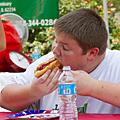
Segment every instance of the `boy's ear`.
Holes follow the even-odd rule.
[[[95,59],[99,52],[99,49],[97,48],[93,48],[89,50],[88,53],[88,59],[89,61],[93,61]]]

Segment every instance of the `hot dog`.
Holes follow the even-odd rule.
[[[47,70],[51,69],[52,71],[57,65],[57,67],[62,68],[62,64],[56,59],[53,57],[44,62],[38,65],[38,66],[34,72],[36,77],[39,77],[44,74]]]

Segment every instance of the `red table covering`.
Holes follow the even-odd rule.
[[[78,116],[78,120],[120,120],[120,114],[89,114],[79,113]],[[9,118],[4,117],[4,116],[12,114],[15,114],[17,112],[0,112],[0,120],[9,120]],[[53,120],[59,120],[59,118],[55,119]]]

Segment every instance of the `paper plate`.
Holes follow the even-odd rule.
[[[32,110],[28,111],[20,112],[19,113],[8,115],[3,117],[8,117],[10,119],[17,119],[26,120],[30,119],[34,120],[38,119],[36,120],[43,119],[50,119],[59,117],[59,114],[57,110]]]

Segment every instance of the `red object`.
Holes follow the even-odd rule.
[[[120,120],[120,114],[91,114],[79,113],[78,116],[78,120]],[[9,120],[9,118],[5,117],[4,116],[12,114],[16,114],[18,112],[0,112],[0,120]],[[55,119],[57,118],[53,119],[54,120],[59,120],[59,118]],[[30,120],[32,120],[31,118]]]
[[[30,59],[26,56],[26,55],[19,51],[9,51],[6,56],[7,63],[9,63],[9,65],[16,71],[23,72],[27,69],[25,68],[23,68],[14,62],[12,60],[10,56],[10,53],[13,52],[15,53],[13,54],[17,53],[21,55],[22,57],[23,55],[22,59],[25,58],[28,62],[30,65],[31,63]],[[18,56],[17,55],[17,57],[18,57]]]
[[[23,52],[22,51],[22,46],[20,38],[18,33],[17,32],[17,31],[12,22],[7,18],[3,16],[0,16],[2,18],[7,19],[7,21],[2,20],[4,21],[2,21],[4,29],[6,40],[6,48],[5,50],[0,52],[0,72],[3,72],[16,71],[11,67],[10,66],[7,62],[6,59],[6,55],[9,51],[14,50]]]

